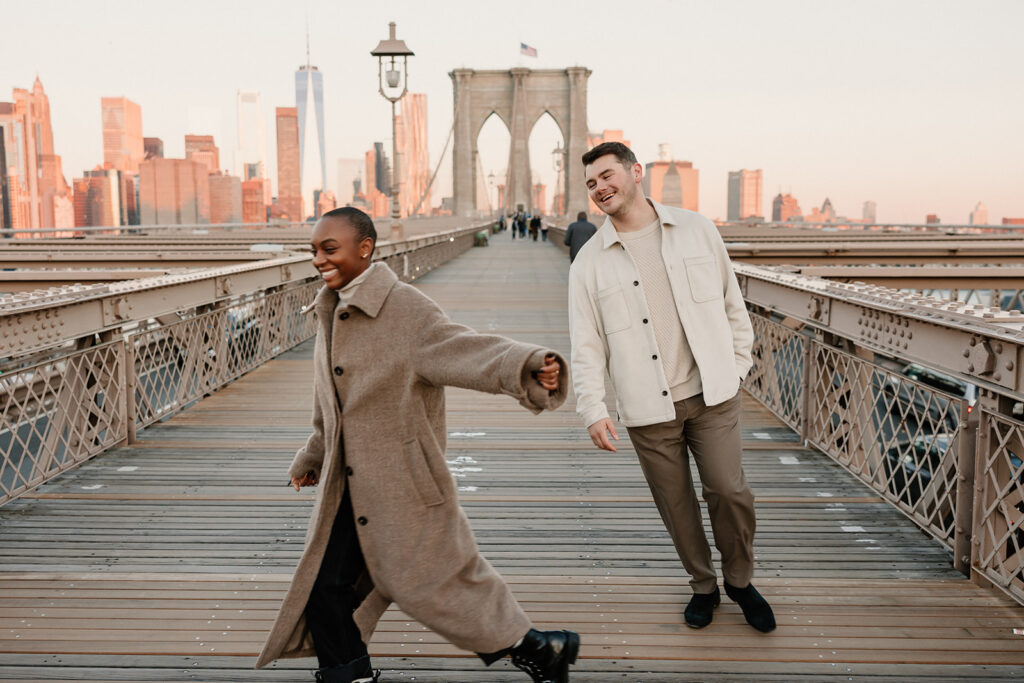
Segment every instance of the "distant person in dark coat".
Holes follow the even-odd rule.
[[[570,247],[570,262],[574,261],[578,253],[585,243],[597,232],[597,227],[588,221],[586,212],[580,211],[577,216],[577,220],[569,225],[564,237],[564,244]]]
[[[539,215],[534,215],[530,220],[529,225],[529,229],[530,235],[533,241],[537,241],[541,225],[541,219]]]

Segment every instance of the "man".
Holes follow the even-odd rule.
[[[586,212],[580,211],[577,216],[577,220],[569,225],[565,234],[563,242],[565,245],[570,247],[570,264],[574,261],[580,250],[587,241],[596,233],[597,229],[593,224],[588,221]]]
[[[751,367],[752,327],[722,239],[711,221],[693,212],[659,205],[647,199],[641,190],[642,168],[629,148],[614,141],[593,148],[582,156],[589,196],[608,217],[593,239],[584,245],[570,269],[569,298],[572,369],[578,409],[596,446],[614,452],[618,436],[605,405],[604,377],[606,369],[616,392],[618,417],[627,428],[656,503],[683,564],[690,575],[693,595],[684,612],[686,624],[697,629],[708,625],[721,598],[691,476],[687,448],[692,453],[699,472],[716,544],[721,555],[726,594],[740,605],[748,623],[763,633],[776,628],[771,608],[752,584],[755,517],[752,495],[742,470],[739,383]]]

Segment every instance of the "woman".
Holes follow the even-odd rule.
[[[348,206],[325,214],[311,236],[313,262],[325,284],[313,303],[320,324],[314,352],[314,431],[289,468],[294,488],[319,484],[302,558],[256,667],[260,668],[278,657],[318,656],[317,680],[338,683],[376,680],[365,646],[380,616],[391,602],[457,646],[475,652],[488,664],[507,655],[537,683],[568,681],[568,666],[575,661],[580,639],[573,631],[536,631],[498,573],[480,556],[445,462],[445,385],[510,395],[534,413],[560,406],[568,387],[564,360],[553,352],[497,336],[479,334],[450,320],[439,306],[415,288],[401,282],[384,263],[370,265],[376,234],[371,218]]]

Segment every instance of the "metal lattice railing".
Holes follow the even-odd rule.
[[[983,446],[979,448],[977,489],[974,513],[976,552],[973,567],[1024,604],[1024,461],[1024,423],[1006,417],[986,410],[982,410],[978,437]]]
[[[811,371],[807,439],[908,515],[945,545],[953,548],[958,477],[959,438],[966,421],[967,405],[965,401],[894,371],[814,341],[811,348]]]
[[[804,390],[805,356],[808,340],[798,332],[761,316],[752,315],[755,340],[752,353],[754,363],[744,382],[744,388],[799,434],[804,432]]]
[[[0,504],[126,439],[124,343],[112,342],[75,352],[57,359],[27,367],[0,377]]]
[[[24,349],[25,357],[8,364],[9,371],[0,374],[0,505],[106,449],[134,439],[136,431],[180,410],[315,334],[315,317],[305,311],[322,285],[320,278],[308,277],[181,307],[173,316],[120,316],[123,326],[61,341],[56,345]],[[405,281],[412,281],[470,248],[481,225],[381,245],[375,258],[386,263]],[[96,307],[116,317],[134,309],[127,299]],[[64,346],[90,344],[98,335],[110,342],[66,354]],[[188,288],[193,278],[185,278],[165,286]],[[35,353],[47,357],[34,365],[29,358]],[[62,300],[36,304],[61,305]],[[233,287],[225,276],[224,290]],[[44,319],[49,319],[52,311],[44,310]]]
[[[311,302],[320,286],[319,282],[311,282],[284,291],[254,295],[234,305],[200,314],[177,323],[157,327],[131,337],[134,374],[135,424],[137,428],[149,425],[228,383],[315,334],[315,321],[300,310]]]

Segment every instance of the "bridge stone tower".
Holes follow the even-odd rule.
[[[587,196],[580,158],[587,148],[587,81],[592,72],[584,67],[570,67],[565,69],[532,70],[525,68],[506,70],[456,69],[449,74],[453,82],[455,114],[453,165],[453,187],[455,215],[470,216],[475,210],[475,189],[477,185],[477,140],[483,124],[493,112],[499,116],[510,132],[509,174],[505,208],[513,209],[520,204],[530,208],[532,186],[528,142],[534,124],[547,111],[558,125],[565,142],[566,154],[563,192],[566,198],[566,211],[569,216],[587,208]]]

